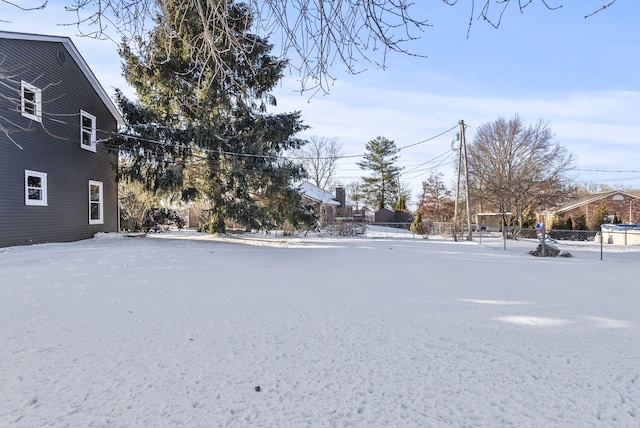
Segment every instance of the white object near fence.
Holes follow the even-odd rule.
[[[640,225],[636,224],[603,224],[601,227],[601,239],[604,244],[623,245],[640,245]]]

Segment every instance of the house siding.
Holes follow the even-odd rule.
[[[80,109],[96,116],[97,140],[117,130],[117,121],[95,90],[82,70],[69,53],[63,43],[31,40],[19,40],[0,38],[0,54],[4,60],[0,67],[5,75],[10,74],[16,77],[3,81],[8,87],[0,86],[0,104],[6,121],[1,125],[10,129],[25,128],[29,131],[11,132],[11,136],[20,147],[0,133],[0,247],[37,243],[73,241],[92,237],[96,232],[114,232],[118,230],[117,186],[116,181],[117,154],[108,152],[99,142],[95,153],[80,147]],[[42,89],[42,124],[29,120],[20,114],[20,83],[21,79]],[[25,205],[25,170],[47,173],[47,206]],[[89,180],[103,182],[104,224],[89,225]]]

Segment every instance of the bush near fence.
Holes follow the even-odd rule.
[[[344,236],[361,236],[365,235],[366,231],[366,224],[362,222],[340,222],[336,223],[328,223],[323,225],[322,230],[327,233],[331,235]]]

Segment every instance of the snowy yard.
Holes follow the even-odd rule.
[[[81,242],[0,249],[0,426],[5,427],[395,427],[635,427],[640,426],[640,270],[638,264],[555,258],[544,259],[464,242],[350,238],[278,239],[220,239],[181,232],[145,238],[98,238]]]

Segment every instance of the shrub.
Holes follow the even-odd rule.
[[[416,234],[422,235],[425,239],[431,230],[431,224],[428,222],[423,222],[420,213],[418,213],[410,227],[410,231]]]

